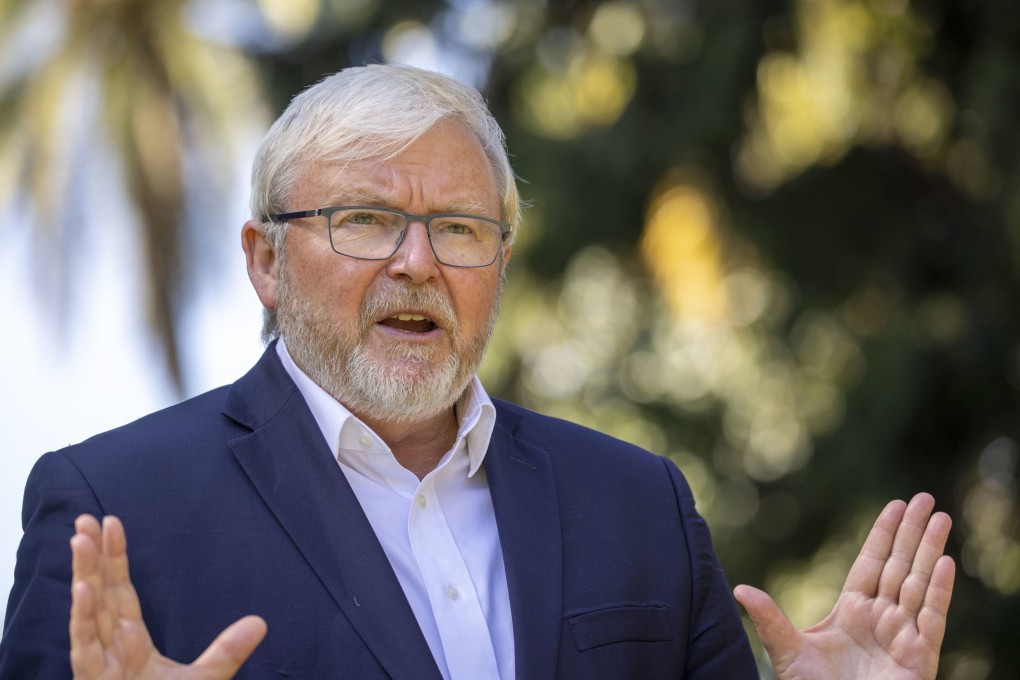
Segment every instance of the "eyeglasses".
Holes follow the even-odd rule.
[[[484,267],[493,263],[498,255],[501,245],[512,230],[509,224],[489,218],[453,213],[415,215],[392,209],[367,206],[339,206],[269,215],[271,221],[282,222],[302,218],[322,216],[326,218],[331,246],[336,253],[350,257],[367,260],[384,260],[393,256],[404,239],[409,222],[419,221],[424,223],[431,248],[438,262],[445,265],[468,268]]]

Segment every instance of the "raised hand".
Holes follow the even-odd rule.
[[[853,566],[832,612],[818,624],[798,632],[768,594],[744,584],[734,589],[735,598],[745,607],[780,680],[817,680],[872,678],[886,680],[935,679],[955,575],[955,566],[951,558],[942,554],[952,525],[948,514],[932,512],[935,500],[928,494],[917,494],[908,505],[899,500],[889,503],[878,517]]]
[[[124,527],[116,517],[106,516],[102,525],[92,516],[82,515],[75,522],[76,533],[71,540],[72,556],[72,604],[70,618],[71,664],[75,680],[225,680],[232,677],[265,636],[267,624],[257,616],[244,617],[224,630],[192,665],[183,665],[162,656],[155,648],[142,618],[138,597],[129,576]]]

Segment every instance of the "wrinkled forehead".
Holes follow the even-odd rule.
[[[299,171],[288,202],[289,209],[306,209],[331,205],[376,205],[401,209],[413,204],[418,211],[428,205],[429,212],[459,212],[501,217],[501,198],[493,169],[478,140],[465,124],[453,121],[437,124],[394,154],[364,158],[351,158],[347,151],[324,155],[319,159],[305,161]]]

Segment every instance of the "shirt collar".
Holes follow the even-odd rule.
[[[495,407],[478,378],[474,376],[455,406],[459,425],[454,450],[463,439],[469,460],[468,477],[473,476],[482,465],[494,429],[496,418]],[[286,348],[281,337],[276,344],[276,350],[284,368],[295,383],[305,400],[333,455],[338,455],[341,428],[350,419],[357,421],[366,429],[371,430],[344,406],[325,391],[296,365]]]

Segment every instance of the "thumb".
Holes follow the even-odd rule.
[[[785,667],[799,654],[802,643],[799,633],[789,619],[768,594],[761,590],[747,585],[738,585],[734,590],[734,597],[745,609],[757,632],[760,641],[767,652],[774,668],[778,670]]]
[[[201,672],[201,677],[211,680],[226,680],[233,677],[239,669],[265,637],[268,627],[265,621],[260,617],[252,615],[244,617],[232,624],[222,632],[217,637],[194,663],[192,667]]]

